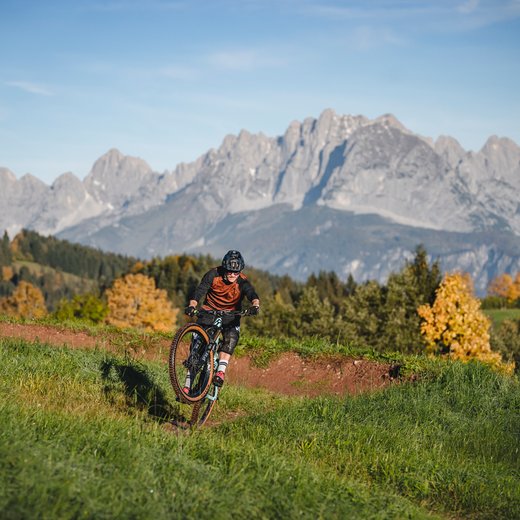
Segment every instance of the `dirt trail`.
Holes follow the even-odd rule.
[[[307,360],[294,353],[285,353],[275,359],[265,368],[260,368],[254,365],[248,356],[234,358],[229,368],[228,377],[229,382],[249,387],[261,387],[281,394],[315,396],[323,394],[345,395],[374,390],[391,384],[395,379],[397,367],[372,361],[341,358],[313,361]],[[84,332],[76,332],[66,329],[45,325],[0,323],[0,336],[18,338],[30,341],[38,341],[60,346],[64,345],[74,348],[104,348],[110,351],[120,352],[126,347],[121,345],[121,341],[109,336],[91,336]],[[135,357],[159,360],[166,364],[169,345],[168,340],[161,340],[142,348],[134,344],[127,346]]]

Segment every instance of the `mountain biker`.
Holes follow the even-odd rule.
[[[244,296],[251,302],[250,315],[258,314],[260,306],[260,300],[253,286],[242,272],[245,266],[245,262],[240,252],[236,250],[230,250],[225,255],[220,266],[213,268],[204,275],[200,283],[190,297],[188,305],[185,309],[185,314],[193,316],[200,299],[204,298],[202,310],[221,310],[226,311],[241,310],[241,303]],[[224,316],[222,333],[223,337],[222,345],[220,349],[219,363],[213,381],[214,385],[221,387],[224,382],[226,371],[231,357],[238,342],[240,333],[240,316]],[[204,327],[211,326],[214,320],[213,316],[202,313],[196,323]],[[186,393],[190,393],[189,379],[182,390]]]

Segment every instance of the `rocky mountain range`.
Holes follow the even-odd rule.
[[[499,273],[520,271],[520,147],[508,138],[490,137],[479,152],[465,151],[453,137],[441,137],[435,141],[412,133],[390,114],[371,120],[362,116],[338,115],[327,109],[319,117],[291,123],[283,136],[270,137],[245,131],[225,137],[219,149],[212,149],[195,161],[162,173],[154,172],[145,161],[111,150],[97,160],[83,182],[71,173],[60,175],[50,187],[29,174],[18,179],[7,168],[0,168],[0,229],[7,229],[11,237],[23,227],[107,250],[145,258],[183,252],[208,252],[218,257],[230,248],[241,248],[248,262],[257,267],[303,279],[313,271],[334,270],[344,279],[351,272],[356,280],[383,279],[392,271],[398,270],[420,242],[433,257],[439,259],[444,269],[470,271],[481,294],[492,277]]]

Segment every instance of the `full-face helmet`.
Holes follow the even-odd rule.
[[[242,271],[245,267],[245,263],[243,258],[240,252],[236,250],[229,250],[225,255],[222,261],[222,267],[226,270],[232,272],[238,273]]]

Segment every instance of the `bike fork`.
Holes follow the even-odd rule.
[[[219,387],[215,386],[214,387],[214,393],[212,396],[210,392],[206,395],[206,398],[212,401],[216,401],[218,399],[219,389],[220,391]]]

